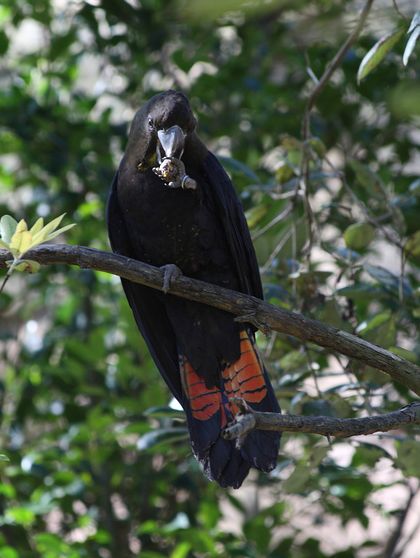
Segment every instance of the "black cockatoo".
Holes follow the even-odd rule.
[[[112,185],[108,206],[108,226],[111,245],[114,252],[157,266],[165,266],[165,291],[174,270],[180,269],[185,275],[262,298],[262,287],[255,254],[242,208],[228,176],[215,156],[205,147],[196,134],[196,122],[186,96],[179,91],[168,91],[152,97],[136,114],[131,127],[127,147]],[[279,407],[265,369],[256,349],[253,327],[233,321],[235,316],[218,309],[123,280],[122,284],[136,321],[157,366],[172,393],[185,409],[193,452],[202,464],[207,475],[224,487],[239,487],[252,467],[268,472],[276,466],[280,435],[274,432],[256,431],[250,433],[241,449],[221,437],[221,431],[233,418],[237,409],[229,399],[234,396],[242,397],[252,408],[260,411],[279,412]]]

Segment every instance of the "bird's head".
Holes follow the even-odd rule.
[[[183,93],[171,90],[154,96],[137,112],[130,131],[128,150],[137,154],[139,169],[143,165],[145,169],[149,168],[151,163],[157,159],[159,164],[163,158],[172,158],[181,159],[187,137],[195,131],[196,123],[188,99]]]

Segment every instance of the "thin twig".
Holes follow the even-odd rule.
[[[313,416],[283,415],[279,413],[258,412],[250,408],[245,401],[239,398],[235,398],[231,400],[239,409],[239,413],[235,416],[235,421],[223,431],[223,437],[230,440],[235,439],[243,440],[253,429],[283,432],[293,432],[317,434],[342,438],[359,435],[366,435],[378,432],[385,432],[396,429],[408,424],[420,425],[420,403],[413,403],[396,411],[380,415],[366,417],[341,419],[327,416]]]
[[[293,204],[289,203],[283,211],[282,211],[267,224],[263,227],[255,232],[252,236],[252,240],[254,241],[264,234],[274,226],[288,217],[294,208]]]
[[[400,17],[407,21],[408,21],[409,18],[404,14],[403,14],[399,8],[396,0],[391,0],[393,1],[393,5],[396,12],[397,12]]]
[[[310,202],[309,195],[310,189],[309,168],[311,156],[311,150],[308,142],[310,135],[310,121],[311,113],[319,96],[329,81],[336,70],[342,62],[346,54],[358,37],[364,25],[374,0],[367,0],[356,26],[347,39],[327,66],[323,74],[312,90],[307,100],[302,121],[302,156],[299,175],[300,179],[297,184],[295,190],[295,201],[301,188],[304,202],[305,213],[308,225],[308,239],[303,251],[303,257],[309,262],[314,241],[314,236],[316,224]]]
[[[404,508],[400,511],[397,523],[393,531],[388,539],[383,553],[381,558],[394,558],[396,554],[395,552],[402,535],[404,526],[409,512],[417,492],[409,487],[409,495],[406,503]]]
[[[10,276],[9,272],[5,277],[0,287],[0,294],[2,293],[10,277]]]

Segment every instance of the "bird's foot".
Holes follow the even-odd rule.
[[[161,178],[165,185],[170,188],[178,188],[195,190],[197,187],[197,182],[186,174],[184,163],[179,159],[172,157],[166,157],[160,162],[159,166],[152,169],[155,174]]]
[[[258,319],[257,314],[253,311],[243,314],[234,318],[234,322],[244,323],[248,323],[252,325],[262,332],[266,335],[270,334],[271,329],[268,324]]]
[[[182,276],[182,272],[179,267],[174,264],[167,264],[159,268],[164,272],[163,279],[163,284],[162,291],[166,294],[170,291],[170,285],[172,280]]]

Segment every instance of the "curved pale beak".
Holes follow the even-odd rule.
[[[181,127],[175,124],[166,130],[158,130],[158,136],[157,155],[159,163],[166,157],[173,157],[179,159],[181,158],[183,153],[185,140],[185,134]]]

